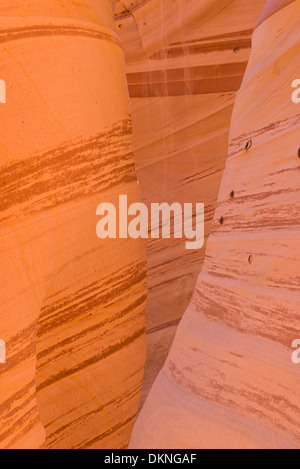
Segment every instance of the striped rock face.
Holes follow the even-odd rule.
[[[250,54],[252,33],[266,0],[235,0],[231,1],[197,0],[158,0],[134,1],[116,2],[116,27],[125,50],[127,75],[133,124],[134,152],[143,201],[149,207],[152,202],[205,204],[205,232],[206,240],[210,232],[228,149],[230,121],[237,91],[241,84]],[[180,320],[190,301],[204,259],[205,249],[186,251],[184,239],[168,239],[147,240],[148,267],[147,276],[149,290],[146,310],[147,330],[147,357],[141,403],[142,405],[167,356]]]
[[[131,444],[131,448],[300,448],[300,368],[292,360],[292,342],[299,337],[300,312],[299,243],[300,222],[299,121],[299,108],[291,100],[293,79],[299,78],[300,46],[300,1],[269,1],[254,33],[252,54],[241,89],[238,93],[231,126],[229,152],[203,268],[197,282],[192,300],[181,322],[169,356],[150,394],[135,426]]]
[[[53,0],[36,1],[2,0],[0,8],[0,76],[6,85],[6,103],[0,106],[1,126],[0,149],[0,262],[2,275],[0,285],[0,339],[6,343],[6,364],[0,364],[0,448],[70,448],[125,447],[128,443],[138,406],[145,357],[144,314],[146,295],[146,252],[143,240],[100,240],[96,235],[96,208],[100,202],[117,202],[119,194],[126,193],[130,203],[141,200],[135,174],[132,141],[132,130],[122,48],[114,30],[112,6],[110,0],[57,2]]]

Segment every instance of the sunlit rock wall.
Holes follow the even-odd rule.
[[[292,342],[299,337],[300,311],[299,242],[300,224],[299,108],[291,100],[291,82],[299,76],[300,51],[300,1],[278,2],[270,1],[254,33],[252,54],[242,86],[237,96],[230,133],[230,147],[204,263],[190,304],[181,322],[169,356],[148,398],[135,427],[131,444],[132,448],[300,448],[300,369],[292,361]]]
[[[136,167],[143,200],[148,206],[153,202],[205,203],[205,237],[210,233],[218,192],[228,150],[229,127],[236,92],[240,86],[250,54],[252,32],[266,0],[256,0],[250,3],[246,0],[200,0],[150,0],[146,1],[123,1],[116,4],[116,26],[125,51],[128,86],[130,94]],[[185,240],[159,240],[148,240],[148,295],[146,315],[148,351],[141,406],[166,358],[179,322],[189,302],[204,259],[205,249],[191,251],[185,250]]]
[[[0,448],[119,448],[127,446],[137,411],[145,358],[144,321],[146,294],[146,252],[142,240],[99,240],[96,235],[96,208],[100,202],[117,202],[119,193],[127,193],[130,202],[140,200],[134,165],[131,122],[122,48],[115,31],[111,3],[105,0],[75,2],[2,0],[0,4],[0,75],[7,85],[6,104],[1,104],[0,171],[0,234],[1,244],[0,259],[1,271],[0,294],[0,338],[6,342],[7,350],[6,364],[0,367]]]

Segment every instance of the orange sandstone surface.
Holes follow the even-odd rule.
[[[131,107],[136,168],[143,201],[149,206],[152,202],[185,203],[195,203],[205,203],[205,237],[209,235],[216,205],[217,197],[228,151],[229,128],[236,92],[240,87],[250,54],[252,33],[266,0],[232,0],[175,0],[149,0],[117,2],[115,23],[125,51],[127,76]],[[149,239],[147,243],[147,268],[148,296],[146,311],[147,357],[141,403],[142,405],[167,356],[179,322],[190,301],[204,259],[205,249],[189,251],[185,249],[185,240],[171,239]]]
[[[6,82],[6,104],[0,104],[0,237],[1,241],[0,340],[6,342],[6,364],[0,364],[0,448],[75,448],[127,448],[140,404],[142,409],[132,435],[130,448],[300,448],[300,368],[291,362],[291,344],[299,335],[299,108],[291,101],[291,82],[298,77],[300,0],[124,0],[0,1],[0,79]],[[205,246],[202,250],[186,251],[184,239],[99,239],[96,235],[96,209],[100,202],[118,203],[119,194],[128,194],[128,203],[142,201],[149,207],[152,202],[205,203]],[[145,314],[148,350],[146,359]]]
[[[169,356],[150,393],[136,424],[131,441],[131,448],[221,448],[300,449],[300,369],[291,360],[293,342],[299,335],[300,313],[299,240],[300,224],[299,124],[299,108],[291,101],[291,83],[298,76],[300,55],[300,1],[290,2],[269,1],[254,33],[251,57],[241,88],[237,95],[230,131],[230,147],[204,263],[191,301],[178,328]]]
[[[119,193],[125,192],[131,202],[140,200],[134,165],[131,122],[122,48],[115,31],[111,3],[106,0],[73,2],[2,0],[0,7],[0,74],[7,86],[7,103],[1,107],[0,176],[1,241],[0,336],[7,346],[7,364],[0,367],[0,448],[72,448],[127,447],[138,407],[145,354],[146,248],[142,240],[121,239],[100,241],[96,235],[96,208],[101,201],[116,202]]]

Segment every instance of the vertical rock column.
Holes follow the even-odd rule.
[[[100,241],[96,235],[96,207],[102,202],[118,203],[118,194],[127,194],[129,203],[140,200],[134,167],[131,123],[122,49],[114,31],[112,4],[110,0],[57,2],[49,0],[40,1],[2,0],[0,8],[0,78],[6,82],[6,104],[0,104],[0,237],[1,241],[0,324],[0,339],[6,342],[6,364],[0,364],[0,448],[7,448],[119,448],[127,446],[137,411],[145,357],[144,324],[146,257],[144,243],[140,240],[118,239]]]
[[[299,122],[300,108],[292,102],[292,81],[299,77],[300,47],[300,1],[269,2],[262,18],[254,33],[252,54],[241,89],[238,93],[232,121],[229,154],[219,196],[212,232],[209,238],[205,261],[190,305],[180,325],[168,359],[152,389],[135,427],[131,444],[133,448],[300,448],[300,368],[292,362],[292,342],[299,337],[300,311],[299,245],[300,221]]]

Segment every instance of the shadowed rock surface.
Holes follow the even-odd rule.
[[[150,0],[117,2],[115,23],[125,50],[127,77],[130,96],[136,168],[143,201],[150,207],[151,202],[186,203],[197,203],[205,203],[205,236],[209,236],[218,193],[228,151],[229,128],[236,92],[240,87],[250,54],[252,32],[266,0],[256,0],[250,3],[246,0],[207,0],[203,1],[187,0]],[[205,249],[191,251],[185,250],[185,239],[153,240],[149,239],[147,243],[148,265],[147,275],[148,285],[148,297],[146,310],[147,356],[141,406],[167,356],[179,322],[188,305],[204,259]]]
[[[292,363],[292,343],[299,335],[300,276],[299,219],[299,109],[291,101],[291,83],[297,75],[300,56],[299,40],[300,10],[299,1],[269,4],[253,36],[253,49],[242,86],[238,93],[231,124],[229,154],[219,194],[217,207],[203,267],[190,304],[178,328],[175,340],[167,360],[151,391],[135,426],[131,443],[131,448],[300,448],[300,392],[300,369]]]

